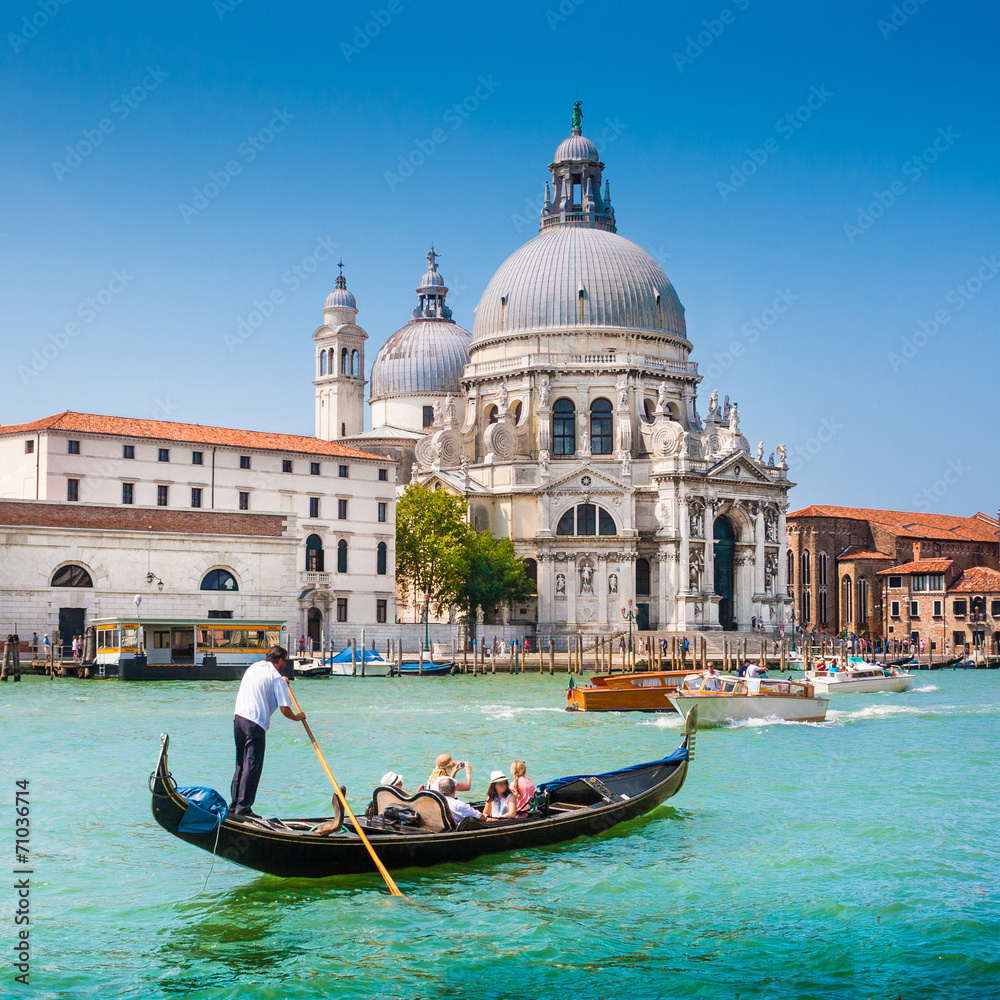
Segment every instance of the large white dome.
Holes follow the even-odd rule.
[[[572,328],[594,330],[615,328],[664,334],[687,341],[683,308],[665,272],[645,250],[614,232],[578,225],[562,225],[547,229],[510,256],[496,272],[477,306],[473,334],[473,345],[501,336]]]

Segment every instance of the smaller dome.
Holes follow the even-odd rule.
[[[557,163],[570,160],[599,162],[599,154],[593,142],[575,130],[572,134],[561,142],[555,153],[553,162]]]
[[[348,308],[357,309],[356,299],[350,291],[345,288],[335,288],[328,296],[326,300],[326,308]]]
[[[441,274],[435,270],[429,270],[422,278],[417,289],[418,291],[425,288],[438,288],[444,286],[444,280]]]

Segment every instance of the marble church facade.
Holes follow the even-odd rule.
[[[700,412],[698,365],[692,361],[683,307],[669,280],[652,256],[617,233],[615,212],[597,149],[583,134],[577,107],[571,135],[560,144],[550,166],[539,234],[502,263],[480,299],[471,336],[453,323],[433,248],[412,318],[380,351],[372,368],[372,429],[345,439],[368,450],[403,457],[412,478],[466,495],[474,527],[511,538],[537,583],[537,601],[525,618],[558,629],[604,628],[622,623],[622,610],[632,600],[639,625],[669,630],[747,628],[753,616],[774,627],[791,620],[786,569],[787,464],[781,444],[766,458],[763,442],[751,451],[737,406],[714,394]]]

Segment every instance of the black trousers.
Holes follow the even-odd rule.
[[[255,723],[240,716],[234,716],[234,732],[236,752],[236,767],[231,786],[231,800],[230,811],[235,814],[250,811],[255,799],[262,771],[265,749],[266,731]]]

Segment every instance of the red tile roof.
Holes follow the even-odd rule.
[[[995,518],[981,512],[969,517],[925,513],[890,511],[862,508],[853,508],[825,505],[815,505],[787,514],[787,519],[814,517],[838,518],[868,521],[880,526],[894,534],[913,538],[948,539],[963,541],[998,541],[998,524]]]
[[[946,558],[929,558],[895,566],[879,571],[878,575],[902,575],[936,573],[945,573],[954,561]]]
[[[841,553],[837,558],[840,560],[861,559],[882,560],[890,560],[895,557],[878,551],[866,549],[860,546],[850,546]]]
[[[65,411],[30,423],[0,426],[0,437],[50,430],[202,444],[360,459],[369,459],[389,464],[395,460],[372,454],[335,442],[304,436],[234,429],[155,420],[108,416]]]
[[[986,567],[973,567],[964,571],[963,575],[948,592],[955,592],[1000,593],[1000,571]]]

